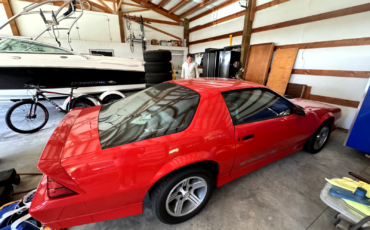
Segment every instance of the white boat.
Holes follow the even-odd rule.
[[[0,29],[13,20],[20,16],[37,13],[41,14],[47,26],[45,30],[35,38],[30,39],[19,37],[0,37],[0,100],[13,100],[29,98],[24,84],[37,84],[49,91],[53,91],[63,93],[69,93],[71,87],[79,87],[74,92],[77,94],[87,94],[100,93],[111,90],[120,91],[145,89],[145,79],[144,62],[140,60],[100,56],[86,55],[80,54],[71,50],[66,49],[59,46],[37,41],[35,40],[47,31],[51,31],[54,35],[54,30],[63,29],[55,27],[59,22],[67,18],[72,14],[58,16],[62,8],[69,4],[72,12],[75,11],[73,0],[69,0],[55,13],[52,11],[44,13],[51,13],[52,20],[46,20],[42,11],[35,11],[34,9],[47,3],[56,1],[58,0],[45,0],[25,7],[23,11],[12,18],[5,24],[0,27]],[[80,13],[70,28],[63,28],[66,30],[70,30],[78,19],[82,16],[83,8]],[[51,97],[58,95],[48,94]],[[58,40],[54,37],[57,43],[60,44]]]

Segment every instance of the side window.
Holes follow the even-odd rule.
[[[13,53],[47,53],[66,54],[71,54],[71,53],[56,47],[51,46],[30,41],[19,40],[13,39],[6,39],[0,41],[0,53],[4,53],[8,52]]]
[[[222,94],[223,96],[231,116],[234,125],[238,125],[262,120],[271,119],[278,117],[289,115],[293,113],[293,105],[286,100],[280,96],[272,92],[265,89],[248,89],[244,90],[240,90],[224,92]]]

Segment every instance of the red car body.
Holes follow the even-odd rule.
[[[332,106],[302,99],[289,100],[305,109],[305,116],[292,115],[240,125],[234,126],[227,107],[221,93],[227,91],[250,88],[265,88],[264,86],[239,80],[201,78],[197,79],[170,81],[170,83],[178,84],[198,92],[201,98],[193,119],[188,127],[181,132],[135,142],[106,149],[101,149],[98,130],[98,117],[101,105],[84,109],[76,109],[67,114],[55,130],[47,144],[39,160],[38,167],[44,174],[33,200],[30,210],[31,216],[52,228],[62,228],[129,216],[142,213],[143,199],[153,185],[164,176],[182,167],[199,162],[211,162],[219,167],[215,183],[217,187],[290,154],[301,150],[305,142],[326,119],[333,118],[332,130],[336,128],[335,124],[341,115],[341,109]],[[73,195],[52,199],[47,195],[47,177],[51,178],[76,193]],[[243,141],[241,137],[254,133],[254,138]]]

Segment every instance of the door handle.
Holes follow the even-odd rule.
[[[253,138],[254,138],[254,134],[250,134],[252,135],[248,135],[243,137],[243,141]]]

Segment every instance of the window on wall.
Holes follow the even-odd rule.
[[[234,125],[238,125],[262,120],[271,119],[288,115],[293,114],[293,104],[292,104],[277,94],[265,89],[248,89],[244,90],[240,90],[224,92],[222,94],[223,96],[231,116]]]

